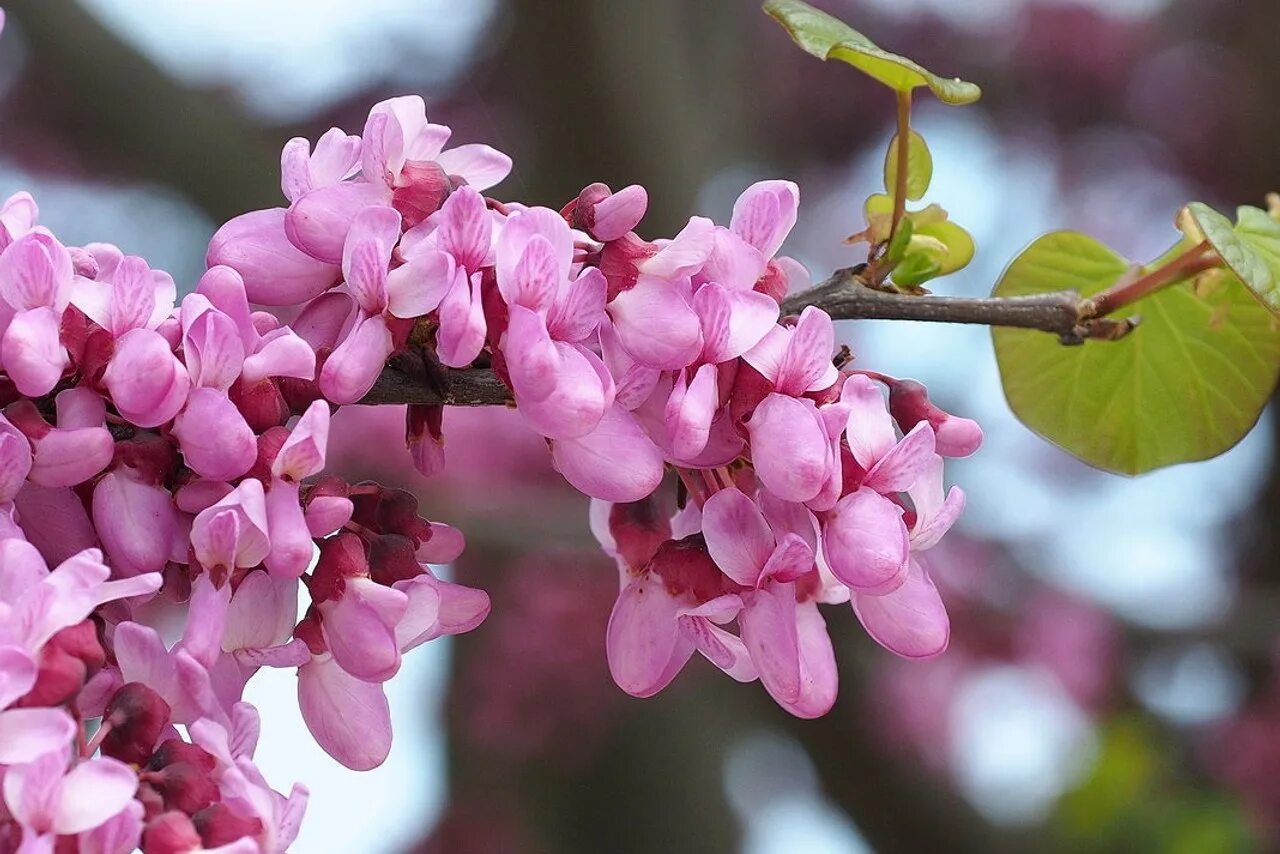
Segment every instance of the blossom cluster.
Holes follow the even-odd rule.
[[[489,612],[485,593],[439,579],[430,568],[461,554],[460,532],[420,518],[414,496],[324,472],[331,412],[366,397],[394,355],[410,352],[440,378],[450,369],[491,369],[507,387],[525,423],[546,439],[556,470],[593,501],[592,526],[622,575],[606,638],[610,672],[627,693],[649,697],[670,682],[696,649],[739,681],[757,680],[794,715],[818,716],[831,707],[837,686],[833,652],[817,604],[848,601],[873,638],[904,657],[928,658],[946,647],[948,618],[920,557],[950,526],[964,502],[958,487],[944,494],[942,457],[971,454],[982,437],[975,423],[940,411],[917,384],[835,365],[832,318],[815,307],[783,318],[780,301],[810,281],[802,265],[777,253],[797,219],[798,187],[782,180],[753,184],[737,201],[728,227],[696,216],[673,239],[648,241],[634,233],[648,205],[644,189],[590,185],[560,211],[483,196],[511,171],[511,159],[484,144],[448,147],[449,128],[428,122],[423,101],[411,95],[376,104],[359,136],[333,128],[315,143],[291,139],[281,154],[285,205],[232,218],[210,240],[206,274],[181,299],[172,277],[106,243],[69,248],[38,223],[34,199],[19,192],[0,212],[0,851],[284,851],[296,833],[307,791],[274,792],[253,764],[258,715],[242,698],[246,682],[262,667],[297,669],[300,712],[318,744],[356,770],[379,765],[392,743],[384,683],[398,672],[403,653],[431,639],[474,629]],[[426,475],[444,466],[443,406],[411,405],[405,414],[408,457]],[[663,509],[669,472],[678,492],[674,516]]]

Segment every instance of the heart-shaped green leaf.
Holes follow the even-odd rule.
[[[1280,311],[1280,286],[1277,282],[1277,276],[1280,272],[1280,255],[1273,255],[1278,266],[1274,272],[1264,254],[1276,252],[1280,241],[1280,224],[1276,224],[1261,210],[1240,207],[1241,218],[1238,226],[1233,226],[1228,218],[1204,203],[1192,202],[1185,209],[1192,223],[1180,220],[1183,229],[1193,241],[1207,240],[1227,265],[1259,299],[1276,311]],[[1277,233],[1273,239],[1264,227],[1248,210],[1256,211],[1262,218],[1276,226]]]
[[[907,92],[925,85],[944,103],[962,105],[977,101],[981,94],[980,87],[956,78],[941,78],[909,59],[881,49],[863,35],[837,19],[799,0],[769,0],[762,8],[785,28],[797,44],[807,52],[821,59],[838,59],[857,68],[897,92]]]
[[[1173,284],[1136,302],[1131,308],[1144,319],[1135,331],[1119,341],[1092,341],[1076,347],[1062,346],[1053,336],[1033,330],[993,329],[993,337],[1005,394],[1014,413],[1031,429],[1086,462],[1113,471],[1134,475],[1172,464],[1210,458],[1234,446],[1256,422],[1280,375],[1280,326],[1235,276],[1225,272],[1217,286],[1198,295],[1191,279]],[[1087,297],[1113,284],[1129,268],[1126,260],[1096,240],[1078,233],[1058,232],[1039,238],[1012,262],[995,288],[995,295],[1008,298],[1072,288]]]
[[[923,198],[930,184],[933,171],[933,163],[931,154],[922,136],[913,129],[908,134],[907,185],[906,199],[913,201]],[[894,194],[898,165],[898,152],[899,138],[896,133],[887,149],[884,171],[885,188],[890,195]]]

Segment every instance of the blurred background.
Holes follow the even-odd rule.
[[[1280,632],[1280,435],[1271,416],[1223,458],[1128,480],[1087,469],[1019,426],[1005,407],[986,330],[863,321],[840,329],[863,365],[926,382],[940,405],[982,422],[988,438],[980,454],[948,468],[971,502],[932,569],[954,618],[950,652],[931,664],[901,662],[870,642],[844,607],[826,612],[842,668],[840,702],[822,721],[792,721],[758,687],[730,683],[699,659],[658,699],[634,701],[612,686],[604,661],[604,630],[617,578],[587,533],[586,500],[558,482],[540,442],[505,411],[450,411],[445,418],[451,471],[428,482],[413,477],[407,457],[367,450],[397,446],[400,412],[344,409],[329,459],[349,471],[415,489],[433,518],[463,527],[471,546],[452,573],[491,592],[494,613],[477,632],[421,648],[389,686],[398,741],[386,766],[365,775],[344,771],[312,745],[297,714],[292,673],[263,674],[249,698],[266,707],[260,765],[279,789],[300,778],[314,793],[297,852],[459,852],[1280,851],[1280,701],[1275,638]],[[559,207],[590,181],[645,184],[652,204],[641,235],[671,235],[692,212],[726,221],[736,193],[757,178],[790,177],[802,186],[802,218],[787,247],[820,277],[861,257],[840,238],[861,228],[861,199],[878,189],[893,99],[854,71],[805,56],[748,0],[599,0],[590,4],[518,0],[4,0],[11,16],[0,46],[0,195],[32,189],[47,223],[69,244],[108,239],[193,287],[216,224],[244,210],[279,204],[278,150],[286,139],[339,126],[358,133],[370,104],[391,94],[422,92],[433,120],[453,125],[455,141],[486,141],[513,155],[517,168],[495,195]],[[977,261],[935,291],[985,295],[1010,257],[1041,232],[1064,226],[1088,231],[1140,261],[1174,242],[1173,212],[1193,197],[1228,207],[1279,188],[1280,2],[1269,0],[825,0],[820,4],[886,46],[984,86],[982,102],[959,109],[919,99],[916,119],[937,164],[930,196],[978,239]]]

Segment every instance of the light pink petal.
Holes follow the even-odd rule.
[[[326,398],[341,405],[355,403],[372,388],[393,348],[392,338],[383,317],[378,315],[360,319],[348,335],[328,357],[320,373],[319,385]]]
[[[809,719],[824,716],[834,705],[838,687],[838,675],[832,643],[823,618],[814,600],[796,603],[797,630],[802,670],[801,694],[796,703],[785,708],[798,717]]]
[[[863,484],[882,493],[903,492],[910,488],[922,475],[936,457],[934,432],[928,422],[920,422],[899,442],[873,466],[864,479]]]
[[[774,256],[796,223],[798,210],[799,192],[797,185],[788,181],[773,180],[759,182],[748,187],[735,203],[731,220],[730,229],[760,251],[767,259]]]
[[[361,681],[345,672],[330,656],[311,660],[299,670],[298,687],[299,706],[308,729],[322,749],[343,765],[354,770],[369,770],[382,764],[390,750],[392,736],[389,705],[380,684]]]
[[[0,341],[0,364],[21,393],[30,397],[42,396],[52,390],[70,363],[60,340],[60,316],[53,308],[39,307],[30,310],[23,310],[14,315]]]
[[[780,539],[787,534],[795,534],[808,545],[811,551],[817,551],[818,533],[818,525],[815,516],[804,504],[784,501],[766,490],[757,495],[761,509],[776,537]]]
[[[37,708],[0,710],[0,764],[10,765],[31,762],[44,754],[63,749],[69,744],[77,731],[76,722],[61,708]]]
[[[60,834],[75,834],[89,830],[108,820],[125,808],[132,799],[138,787],[138,776],[128,765],[110,758],[100,758],[83,762],[73,768],[63,779],[56,809],[53,818],[53,830]]]
[[[707,500],[703,507],[703,532],[709,553],[721,571],[738,583],[753,588],[759,582],[761,572],[774,549],[774,538],[764,517],[753,501],[737,488],[719,490]]]
[[[813,548],[797,534],[788,533],[781,537],[765,563],[759,577],[763,579],[769,578],[782,582],[793,581],[814,569],[815,557]]]
[[[878,596],[859,593],[852,598],[855,612],[870,636],[887,649],[905,658],[926,659],[940,655],[948,646],[950,626],[945,607],[936,588],[922,567],[912,560],[904,582],[896,591]]]
[[[646,366],[662,369],[678,369],[690,364],[702,349],[700,320],[675,284],[662,278],[641,274],[634,287],[619,294],[608,307],[619,342],[635,360]]]
[[[646,576],[632,581],[620,594],[611,614],[607,631],[606,646],[610,672],[616,684],[631,696],[650,697],[666,687],[692,655],[695,643],[678,629],[679,603],[667,593],[660,578]]]
[[[78,835],[77,841],[79,854],[131,854],[139,845],[143,824],[144,809],[140,802],[132,800],[115,816]]]
[[[637,363],[622,346],[611,321],[607,315],[600,322],[598,329],[602,358],[616,380],[616,401],[626,410],[634,410],[650,398],[661,377],[661,370]]]
[[[26,436],[0,414],[0,503],[9,503],[22,488],[32,467],[33,459],[31,446]]]
[[[709,441],[713,420],[718,410],[719,394],[717,382],[718,371],[714,364],[705,364],[699,367],[673,412],[669,402],[668,419],[673,454],[677,459],[694,459],[705,450]]]
[[[287,142],[281,151],[281,188],[283,194],[291,203],[313,188],[310,164],[311,148],[309,140],[296,136]]]
[[[805,502],[817,496],[825,483],[832,464],[830,444],[817,408],[811,400],[794,398],[779,394],[770,394],[758,406],[747,424],[757,476],[770,491],[786,501]]]
[[[607,409],[613,404],[614,390],[611,377],[598,356],[583,346],[553,342],[559,361],[554,375],[555,383],[549,395],[543,399],[531,401],[523,397],[520,385],[516,383],[515,395],[518,408],[528,424],[544,436],[554,439],[575,439],[585,436],[596,428]]]
[[[321,262],[339,265],[343,260],[343,251],[347,235],[357,215],[368,206],[386,204],[389,197],[389,189],[379,184],[352,182],[321,187],[308,192],[295,201],[284,218],[284,230],[290,242],[304,253]],[[241,270],[246,279],[247,287],[250,278]]]
[[[910,534],[912,549],[923,550],[933,547],[954,523],[963,510],[965,502],[964,492],[956,485],[944,497],[943,486],[943,461],[941,457],[935,457],[908,491],[916,514],[916,519]]]
[[[777,388],[783,361],[787,353],[792,333],[790,329],[775,325],[768,330],[758,343],[743,354],[743,359]]]
[[[830,569],[839,580],[857,590],[880,594],[894,589],[904,581],[909,553],[907,529],[902,519],[902,508],[867,487],[863,487],[839,500],[823,527],[823,551]]]
[[[305,519],[309,530],[313,537],[318,538],[327,536],[335,532],[349,521],[354,511],[354,506],[350,499],[342,496],[319,496],[311,499],[305,509]]]
[[[230,584],[225,583],[219,588],[214,586],[208,573],[202,573],[192,585],[191,597],[188,607],[187,620],[181,642],[182,647],[205,668],[212,668],[220,653],[224,633],[226,629],[231,590]]]
[[[153,628],[132,622],[125,622],[117,626],[113,639],[113,645],[122,679],[126,682],[141,682],[152,688],[163,696],[171,692],[175,679],[172,661],[158,633]]]
[[[237,271],[243,278],[245,289],[250,301],[264,305],[291,305],[301,303],[318,296],[338,282],[340,274],[340,255],[331,262],[319,261],[302,252],[291,243],[285,233],[286,208],[274,208],[246,213],[225,223],[211,239],[206,258],[208,266],[225,265]]]
[[[259,336],[253,325],[252,313],[250,308],[243,278],[236,270],[224,265],[218,265],[207,270],[201,278],[195,292],[205,298],[211,306],[230,318],[240,333],[242,349],[247,353],[252,350]]]
[[[562,270],[554,247],[550,240],[540,234],[533,234],[525,244],[509,278],[510,284],[502,294],[511,306],[523,306],[535,312],[544,313],[549,309],[563,281]]]
[[[870,469],[895,446],[896,440],[893,424],[884,396],[877,385],[868,377],[856,373],[848,377],[841,391],[841,402],[851,407],[846,437],[855,460],[865,469]]]
[[[482,191],[490,188],[499,183],[511,173],[512,161],[510,157],[487,145],[481,144],[466,144],[440,153],[435,160],[448,174],[462,178],[475,190]]]
[[[577,279],[570,283],[557,299],[549,315],[548,326],[552,336],[558,340],[577,343],[585,340],[596,330],[604,316],[607,291],[607,282],[604,275],[597,267],[586,268]]]
[[[455,265],[453,258],[445,252],[431,250],[415,254],[408,262],[393,270],[387,277],[388,310],[392,315],[402,318],[416,318],[427,314],[436,309],[458,279],[465,281],[465,273]]]
[[[561,351],[548,333],[543,317],[520,304],[513,304],[510,308],[509,325],[502,344],[514,392],[527,405],[545,400],[556,388],[563,370]]]
[[[186,407],[175,421],[173,432],[180,444],[184,459],[188,466],[202,477],[212,480],[232,480],[246,473],[257,458],[257,438],[238,409],[223,392],[208,388],[194,388],[190,394]]]
[[[798,395],[808,391],[816,391],[827,387],[834,383],[838,374],[832,361],[834,346],[834,329],[830,316],[813,305],[805,308],[792,332],[791,337],[778,369],[778,375],[775,381],[776,388],[785,393]]]
[[[27,651],[17,646],[0,646],[0,709],[4,709],[27,693],[35,685],[37,674],[36,662]]]
[[[294,481],[300,481],[323,470],[325,464],[330,425],[330,413],[328,405],[321,401],[314,401],[298,420],[277,454],[271,468],[273,476]]]
[[[68,762],[68,752],[62,744],[58,747],[16,767],[7,769],[3,779],[3,801],[9,809],[5,811],[21,825],[25,825],[31,831],[23,830],[24,838],[42,834],[29,845],[25,844],[18,850],[23,854],[53,854],[52,815],[56,807],[59,787]]]
[[[245,356],[241,330],[233,318],[212,307],[208,299],[199,294],[192,294],[184,298],[181,311],[183,332],[182,345],[187,368],[195,384],[224,391],[228,390],[240,374]]]
[[[287,640],[297,620],[297,593],[299,582],[295,579],[277,578],[264,571],[251,571],[240,583],[232,597],[228,608],[226,628],[222,641],[224,651],[255,648],[264,648],[283,643]]]
[[[387,274],[392,252],[400,233],[401,219],[399,212],[387,205],[372,205],[360,211],[353,219],[344,244],[342,259],[343,276],[348,288],[362,309],[369,314],[380,313],[387,305]]]
[[[149,326],[156,309],[156,282],[151,269],[144,259],[134,256],[126,256],[120,262],[113,276],[109,318],[105,327],[115,337],[119,337],[131,329]]]
[[[164,569],[178,530],[178,516],[171,494],[161,488],[140,482],[123,470],[118,470],[105,475],[95,487],[92,502],[93,521],[114,570],[120,575],[132,575]]]
[[[405,612],[409,600],[402,592],[380,585],[368,579],[353,578],[346,581],[346,590],[336,599],[319,605],[323,620],[324,635],[336,662],[351,675],[369,681],[385,681],[395,674],[400,665],[400,654],[395,635],[395,626]]]
[[[758,279],[766,272],[767,260],[759,250],[728,229],[716,228],[712,251],[701,271],[701,276],[708,282],[717,283],[729,289],[750,291]]]
[[[470,274],[479,270],[484,264],[491,248],[493,223],[482,196],[473,187],[464,185],[453,192],[441,207],[437,235],[440,249],[447,253]]]
[[[360,166],[361,140],[359,136],[349,135],[338,128],[331,128],[320,137],[310,158],[309,171],[312,186],[325,186],[336,183],[352,176]]]
[[[647,210],[648,199],[646,190],[641,185],[630,185],[614,193],[610,194],[594,205],[591,233],[597,240],[604,241],[616,240],[636,227]]]
[[[676,237],[660,249],[656,254],[640,263],[638,267],[640,273],[664,279],[673,279],[689,275],[701,268],[713,250],[715,238],[715,225],[710,219],[694,216]]]
[[[103,380],[117,408],[128,420],[141,427],[156,427],[172,419],[186,402],[190,380],[186,369],[173,354],[167,341],[155,331],[136,328],[117,341],[117,349],[104,374]]]
[[[749,682],[758,678],[758,672],[744,643],[736,636],[712,623],[709,619],[702,617],[680,616],[679,621],[682,633],[691,640],[701,654],[731,677],[740,682]]]
[[[18,537],[24,535],[50,564],[55,564],[84,549],[98,545],[98,536],[80,497],[69,488],[44,487],[28,482],[15,498],[13,507],[6,513],[0,505],[0,530],[13,521],[15,514],[21,525]],[[126,568],[120,567],[121,574],[125,574]]]
[[[276,578],[298,578],[306,571],[314,556],[315,548],[305,515],[300,504],[298,483],[275,479],[266,495],[266,509],[268,525],[271,536],[271,548],[264,561],[267,568]]]
[[[663,453],[652,441],[629,412],[616,406],[605,412],[595,431],[576,439],[553,442],[552,459],[556,468],[570,484],[585,494],[602,500],[620,502],[637,501],[652,493],[663,479]]]
[[[17,538],[0,539],[0,556],[6,571],[0,575],[0,602],[12,604],[18,602],[20,597],[32,586],[39,584],[48,576],[49,572],[44,560],[33,544]]]
[[[474,629],[488,616],[491,601],[485,591],[435,579],[429,572],[414,579],[395,583],[394,587],[408,595],[409,607],[396,629],[396,638],[403,653],[421,644],[442,636],[460,634]]]
[[[700,317],[703,340],[703,358],[710,362],[718,363],[741,356],[759,344],[771,330],[775,329],[779,314],[778,304],[768,296],[751,290],[733,291],[713,283],[702,286],[694,295],[694,307]]]
[[[461,368],[468,366],[478,357],[485,344],[487,332],[487,323],[483,305],[482,274],[478,272],[472,275],[469,282],[463,270],[458,269],[455,281],[439,307],[440,328],[437,337],[436,354],[443,364],[450,367]]]
[[[0,296],[18,313],[37,308],[51,308],[59,316],[68,304],[73,286],[74,270],[70,255],[65,247],[45,229],[40,227],[18,238],[0,254]]]
[[[316,357],[314,351],[308,343],[287,327],[281,327],[266,334],[260,339],[257,350],[244,360],[240,376],[244,384],[253,385],[268,377],[288,377],[310,380],[315,377]]]
[[[761,681],[770,695],[781,705],[787,708],[798,701],[802,690],[802,677],[794,585],[769,582],[762,589],[743,595],[745,606],[738,618],[743,640],[758,670]]]
[[[442,564],[451,563],[461,555],[465,548],[465,538],[461,531],[447,524],[430,522],[431,537],[422,543],[415,554],[416,559],[423,563]]]

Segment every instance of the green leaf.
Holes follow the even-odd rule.
[[[764,4],[764,11],[777,20],[801,48],[820,59],[838,59],[857,68],[895,91],[905,93],[925,85],[944,103],[962,105],[977,101],[981,94],[980,87],[956,78],[941,78],[909,59],[881,49],[860,33],[837,19],[799,0],[770,0]]]
[[[913,234],[914,228],[911,221],[904,217],[897,230],[894,234],[886,251],[886,260],[893,265],[900,262],[908,248]]]
[[[966,230],[952,221],[944,220],[937,222],[918,224],[915,229],[915,235],[932,238],[946,247],[946,256],[940,259],[939,276],[956,272],[969,264],[975,253],[974,241]]]
[[[1193,227],[1182,226],[1192,240],[1207,240],[1227,265],[1261,301],[1275,311],[1280,312],[1280,285],[1277,278],[1280,273],[1280,226],[1258,209],[1241,208],[1241,223],[1234,227],[1229,219],[1209,206],[1199,202],[1192,202],[1185,209],[1192,222]],[[1246,209],[1254,211],[1275,229],[1271,233],[1254,215],[1245,213]],[[1276,264],[1276,270],[1272,269],[1263,253],[1270,254]]]
[[[1213,292],[1197,294],[1191,279],[1168,286],[1135,303],[1132,310],[1143,317],[1142,325],[1123,340],[1066,347],[1049,334],[1032,330],[994,329],[993,337],[1005,394],[1013,411],[1029,428],[1086,462],[1111,471],[1134,475],[1172,464],[1210,458],[1234,446],[1256,422],[1280,375],[1280,327],[1234,275],[1226,274]],[[1128,261],[1097,241],[1080,233],[1058,232],[1039,238],[1012,262],[995,288],[995,296],[1012,297],[1073,288],[1087,297],[1113,284],[1128,269]]]
[[[931,181],[933,169],[932,156],[922,136],[914,130],[910,130],[908,137],[907,182],[906,199],[914,201],[921,199],[925,194]],[[884,166],[884,177],[886,189],[891,196],[895,190],[898,161],[898,137],[896,133],[889,145]]]

